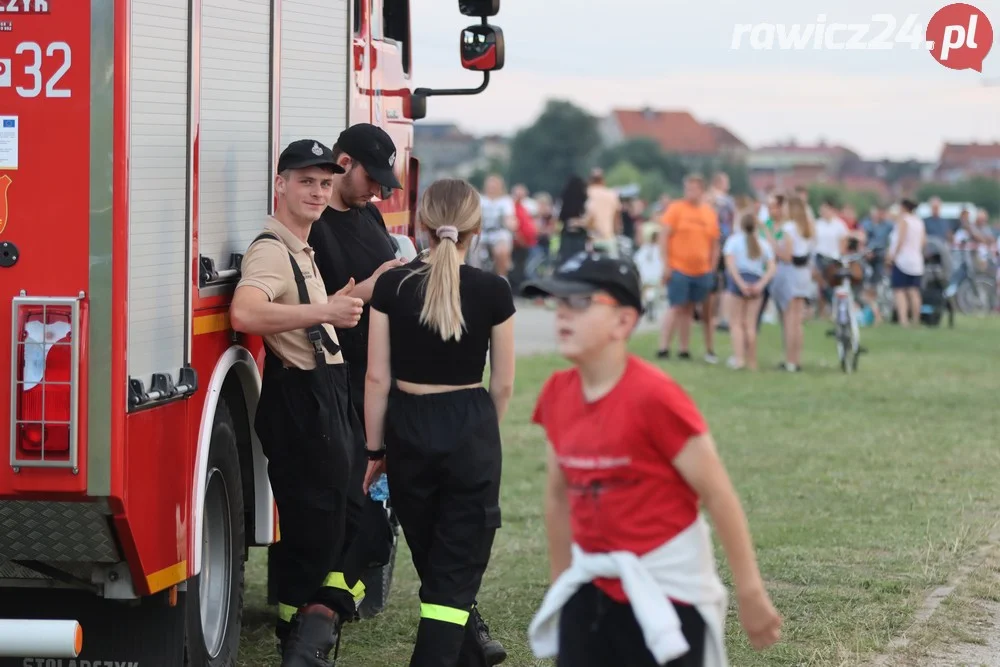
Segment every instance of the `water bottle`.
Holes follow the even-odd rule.
[[[384,502],[389,496],[388,484],[386,475],[383,473],[374,483],[370,485],[369,492],[370,497],[375,501],[380,502]]]

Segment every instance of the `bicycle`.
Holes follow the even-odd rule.
[[[991,277],[989,261],[975,256],[975,250],[971,247],[963,247],[956,250],[958,257],[958,264],[951,284],[948,289],[948,296],[953,297],[959,311],[964,315],[985,314],[992,312],[995,308],[997,285],[995,275]]]
[[[835,263],[835,285],[833,293],[833,303],[835,323],[834,334],[836,341],[838,356],[843,372],[850,374],[857,370],[861,351],[860,336],[854,290],[855,284],[860,284],[863,278],[862,262],[864,255],[859,253],[845,256]]]
[[[895,307],[894,295],[891,288],[890,271],[883,269],[886,249],[885,244],[870,244],[864,254],[864,271],[865,281],[869,286],[874,299],[870,305],[873,309],[878,311],[881,320],[885,322],[891,321],[894,315]],[[881,270],[878,280],[872,280],[877,267]]]

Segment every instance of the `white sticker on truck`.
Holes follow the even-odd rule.
[[[18,146],[19,139],[18,135],[19,125],[19,121],[17,116],[0,116],[0,170],[7,169],[18,169]]]

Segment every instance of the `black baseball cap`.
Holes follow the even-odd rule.
[[[567,297],[577,295],[586,295],[601,291],[607,292],[622,305],[635,308],[641,313],[643,309],[640,277],[637,269],[632,261],[625,259],[615,259],[605,254],[593,252],[581,252],[569,259],[557,268],[551,278],[526,282],[522,290],[523,295],[529,298],[541,296]]]
[[[384,187],[398,189],[402,187],[393,170],[397,154],[395,145],[388,133],[378,126],[366,123],[359,123],[349,127],[340,134],[336,143],[337,147],[362,165],[371,177]]]
[[[277,169],[279,173],[289,169],[302,169],[314,166],[332,167],[334,173],[344,173],[345,169],[337,164],[331,149],[320,142],[312,139],[302,139],[290,143],[281,154],[278,161]]]

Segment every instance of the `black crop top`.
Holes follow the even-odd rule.
[[[376,282],[370,303],[371,307],[387,315],[389,321],[391,374],[396,379],[421,384],[468,385],[482,382],[492,328],[510,318],[516,312],[509,284],[500,277],[463,264],[460,268],[460,298],[465,327],[460,341],[443,341],[439,333],[420,322],[425,275],[414,275],[402,281],[421,261],[415,260],[410,265],[392,269],[382,274]]]

